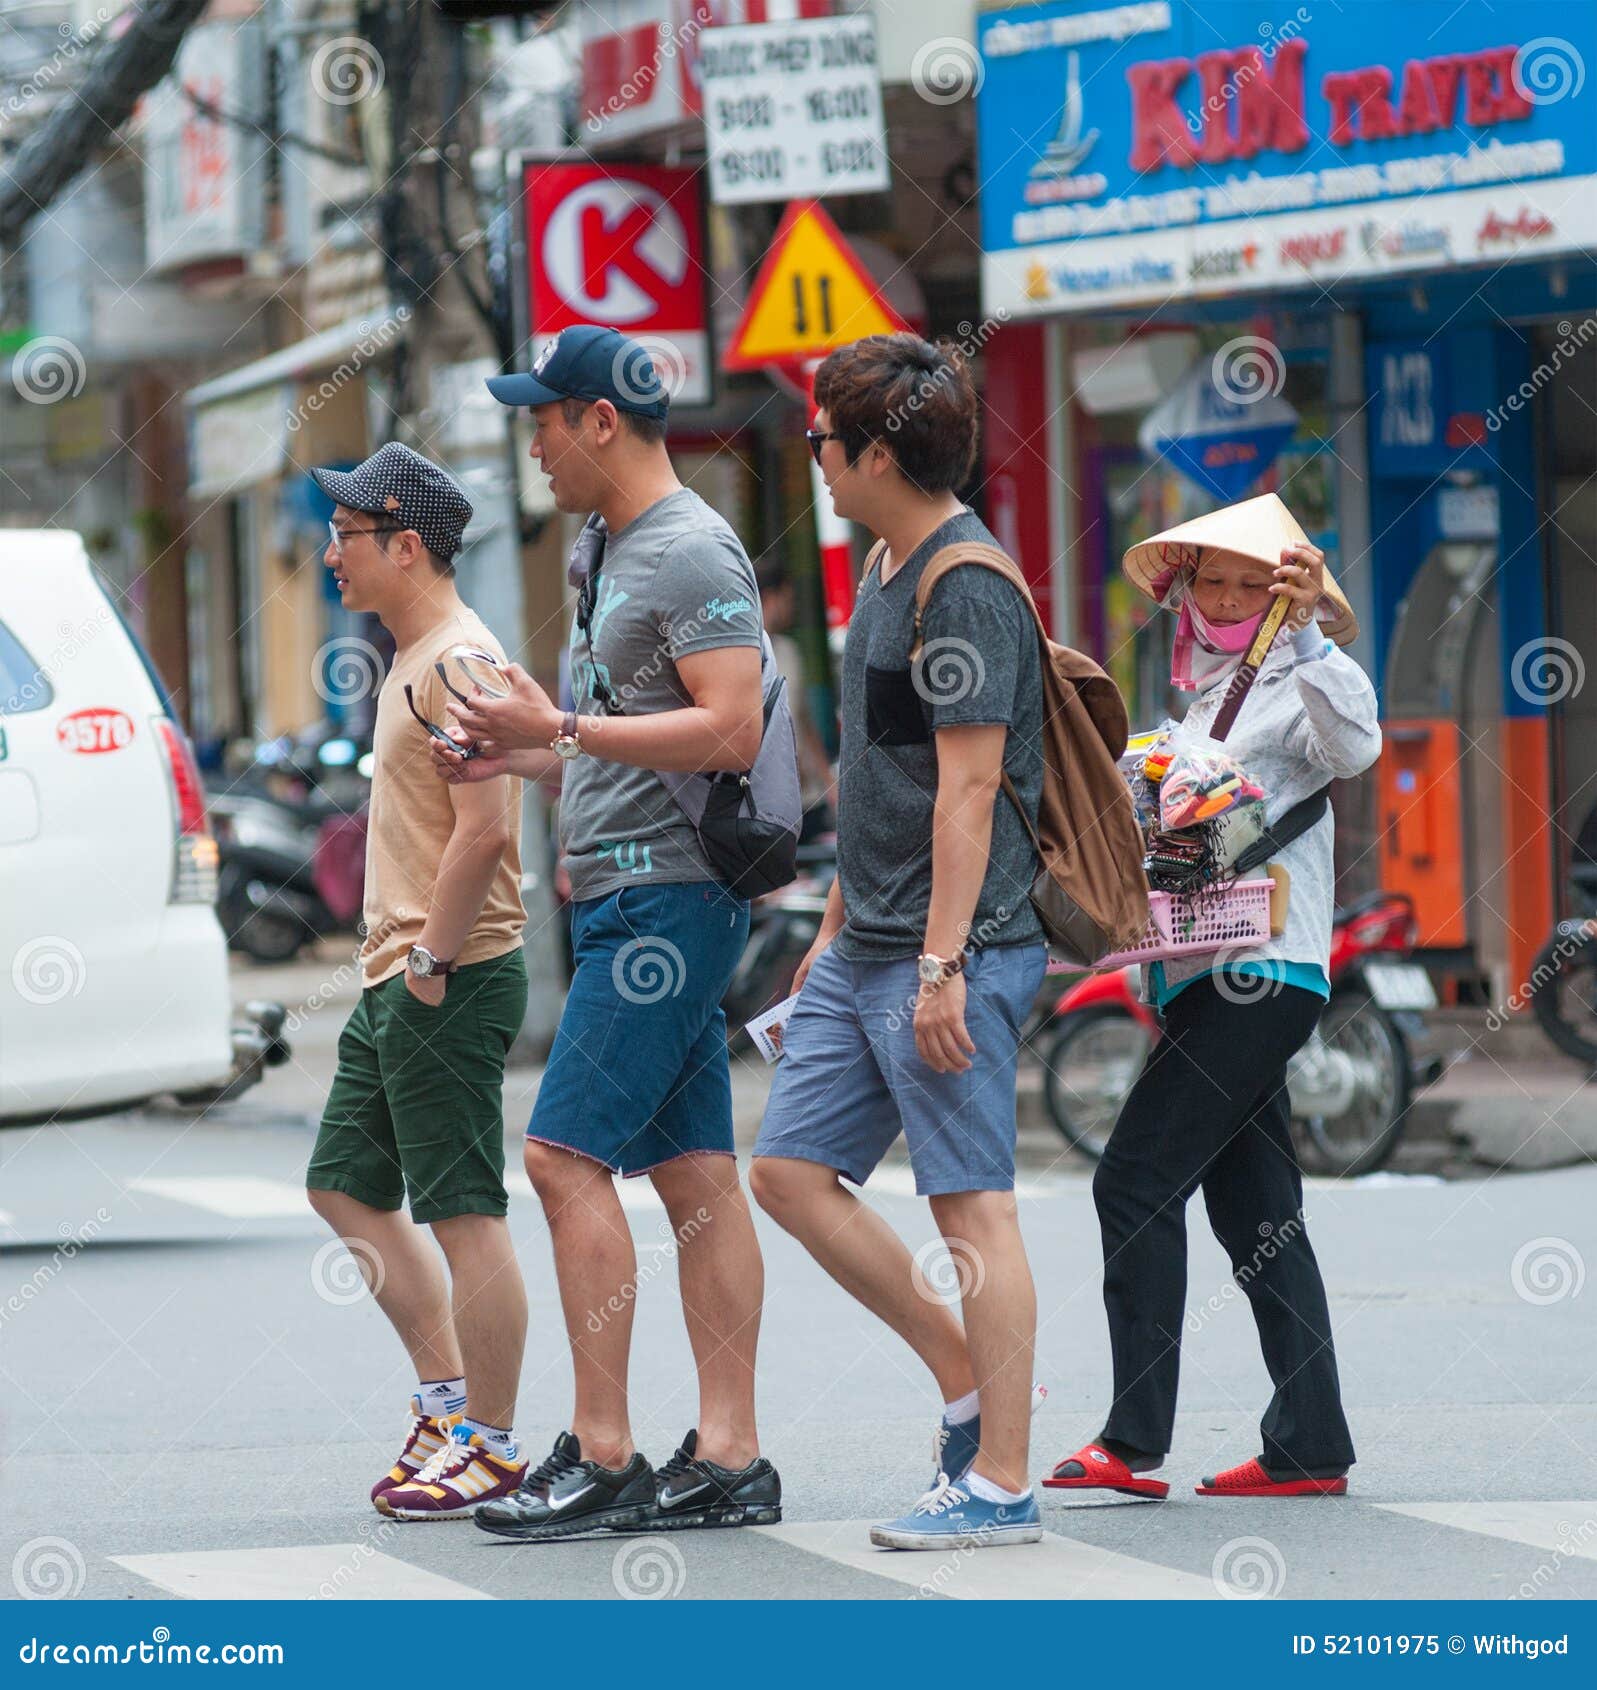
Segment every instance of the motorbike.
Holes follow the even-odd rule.
[[[1287,1079],[1294,1132],[1303,1166],[1310,1172],[1354,1178],[1386,1164],[1402,1138],[1412,1093],[1440,1077],[1441,1059],[1415,1060],[1412,1044],[1424,1030],[1423,1012],[1437,1004],[1434,989],[1424,969],[1408,960],[1418,936],[1412,901],[1404,894],[1373,892],[1334,912],[1329,974],[1332,994],[1314,1032],[1288,1065]],[[1100,1158],[1126,1096],[1162,1029],[1156,1011],[1138,998],[1136,967],[1085,976],[1065,989],[1033,1045],[1042,1059],[1045,1103],[1051,1122],[1068,1142],[1094,1159]]]
[[[1543,1033],[1556,1048],[1593,1071],[1597,1071],[1597,810],[1596,806],[1587,816],[1574,845],[1568,890],[1574,917],[1559,922],[1535,959],[1526,989],[1534,1016]]]
[[[314,729],[296,739],[273,740],[255,748],[246,766],[207,794],[207,807],[219,850],[218,915],[231,948],[264,963],[285,963],[317,937],[352,926],[359,916],[362,898],[366,798],[369,793],[369,764],[353,740]]]

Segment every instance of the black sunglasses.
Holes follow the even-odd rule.
[[[843,436],[838,433],[809,428],[805,432],[805,438],[816,464],[820,466],[822,447],[827,440],[842,440]]]
[[[441,741],[460,754],[465,761],[481,755],[481,748],[473,741],[462,746],[448,731],[427,719],[415,706],[413,686],[407,683],[403,690],[410,712],[430,736]],[[464,702],[463,696],[450,687],[450,691]]]

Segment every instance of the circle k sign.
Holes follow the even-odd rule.
[[[647,165],[532,164],[524,175],[528,265],[528,322],[534,355],[562,328],[582,323],[613,327],[640,340],[673,368],[666,384],[676,404],[706,403],[712,398],[700,196],[696,171]]]

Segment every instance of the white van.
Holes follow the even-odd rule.
[[[80,537],[72,532],[0,530],[0,1120],[92,1112],[171,1092],[205,1093],[235,1075],[226,946],[214,909],[217,850],[206,826],[203,788],[184,732],[171,713],[161,682],[90,565]]]

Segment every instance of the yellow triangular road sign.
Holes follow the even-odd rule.
[[[868,335],[902,331],[908,326],[879,294],[876,284],[821,205],[814,200],[791,202],[754,284],[737,329],[722,361],[728,371],[752,369],[817,356]]]

